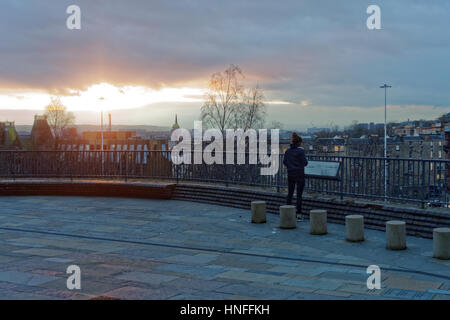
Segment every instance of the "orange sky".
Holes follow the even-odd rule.
[[[388,98],[390,106],[387,120],[431,119],[450,111],[448,88],[450,81],[450,44],[447,33],[450,28],[450,2],[446,0],[410,4],[409,0],[379,1],[383,18],[381,30],[369,31],[366,27],[367,3],[358,0],[340,1],[329,0],[315,1],[284,0],[282,5],[272,0],[248,1],[183,1],[179,0],[163,1],[76,0],[82,15],[81,30],[67,30],[66,25],[66,9],[71,1],[49,0],[26,2],[5,0],[0,3],[0,118],[31,123],[32,118],[20,110],[42,110],[54,94],[58,94],[70,110],[78,112],[77,122],[86,123],[93,119],[87,112],[102,110],[128,111],[131,117],[119,116],[115,120],[139,124],[167,125],[172,123],[174,114],[190,123],[198,117],[204,91],[212,74],[224,70],[231,64],[239,65],[244,72],[246,81],[251,85],[259,84],[269,105],[268,122],[275,120],[290,128],[327,125],[331,123],[348,126],[354,119],[360,122],[383,122],[384,95],[379,86],[384,83],[392,85]]]

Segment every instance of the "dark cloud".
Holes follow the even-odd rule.
[[[69,89],[81,90],[92,84],[104,81],[120,85],[140,84],[155,88],[190,83],[204,86],[211,73],[222,70],[231,63],[240,65],[250,80],[259,82],[270,99],[298,102],[308,99],[313,105],[374,107],[381,104],[379,85],[387,81],[393,85],[392,95],[393,103],[441,106],[449,106],[450,69],[448,31],[450,27],[450,4],[449,0],[424,1],[412,0],[376,1],[382,10],[382,30],[370,31],[366,28],[366,9],[373,1],[296,0],[268,1],[171,0],[167,1],[119,0],[51,0],[32,1],[18,0],[1,0],[0,12],[0,87],[44,89],[51,93],[69,94]],[[82,12],[82,29],[78,31],[67,30],[65,26],[67,16],[66,7],[72,4],[80,5]]]

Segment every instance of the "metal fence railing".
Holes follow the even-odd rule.
[[[0,178],[41,178],[45,177],[70,178],[147,178],[218,183],[229,185],[249,185],[275,188],[279,191],[287,186],[287,173],[282,163],[283,155],[279,155],[279,169],[277,173],[269,176],[261,175],[260,170],[263,166],[259,161],[255,164],[248,164],[249,154],[245,154],[246,164],[207,164],[203,161],[199,164],[185,164],[175,165],[172,161],[170,151],[145,151],[0,151]],[[435,206],[450,207],[450,160],[435,160],[357,157],[314,155],[308,155],[308,160],[336,161],[341,163],[338,181],[307,176],[305,191],[343,196],[361,197],[425,203]]]

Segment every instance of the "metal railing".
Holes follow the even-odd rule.
[[[0,151],[0,178],[106,178],[167,179],[179,182],[188,181],[219,183],[227,185],[243,185],[276,188],[278,192],[287,187],[287,169],[282,165],[283,155],[279,156],[279,169],[276,174],[268,176],[261,175],[259,170],[263,167],[259,161],[255,164],[248,164],[249,154],[245,154],[246,159],[245,164],[190,164],[175,165],[171,160],[171,151],[145,151]],[[345,196],[415,202],[447,207],[450,205],[450,160],[434,160],[356,157],[317,155],[308,155],[308,160],[336,161],[341,163],[338,180],[307,177],[305,190],[311,192],[337,195],[341,197]],[[385,164],[387,168],[387,181],[386,192],[384,184]]]

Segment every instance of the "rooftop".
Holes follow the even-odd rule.
[[[412,237],[407,238],[408,249],[404,251],[389,251],[385,249],[385,233],[366,229],[367,240],[361,243],[345,242],[344,226],[329,223],[329,235],[313,236],[308,233],[308,221],[299,222],[296,230],[282,230],[278,228],[279,216],[269,214],[267,224],[250,224],[248,210],[182,201],[118,198],[84,197],[6,197],[0,197],[0,298],[35,299],[90,299],[101,295],[123,299],[243,299],[247,298],[270,299],[450,299],[450,262],[432,259],[432,240]],[[369,291],[366,286],[366,267],[373,264],[380,266],[382,274],[382,289]],[[82,289],[71,291],[66,288],[66,268],[74,263],[82,270]]]

